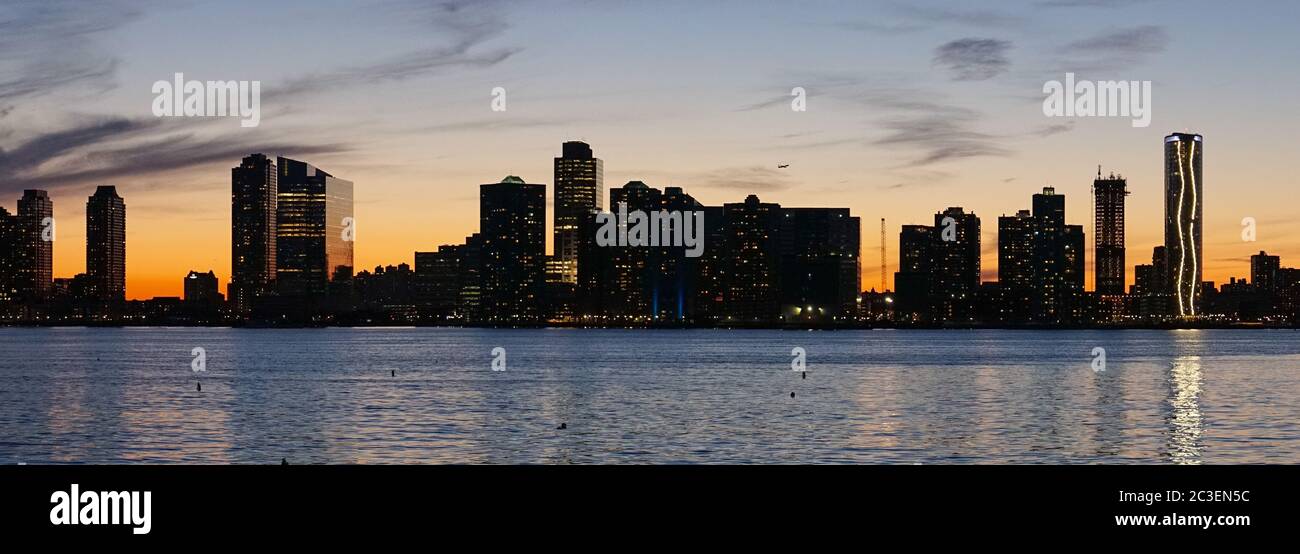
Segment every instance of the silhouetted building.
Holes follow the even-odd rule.
[[[610,286],[606,287],[604,305],[607,318],[632,322],[648,322],[657,312],[655,302],[655,288],[658,276],[659,248],[649,246],[647,235],[639,244],[630,237],[625,246],[613,245],[605,247],[610,265]],[[645,217],[661,208],[662,192],[639,181],[630,181],[622,187],[610,191],[611,212],[619,217],[619,234],[629,235],[637,230],[637,224],[627,219],[634,217]],[[647,221],[642,227],[654,233]]]
[[[1251,281],[1258,290],[1271,294],[1277,292],[1278,275],[1281,268],[1279,256],[1268,255],[1265,251],[1261,251],[1257,254],[1250,257],[1251,269]]]
[[[23,196],[18,200],[16,213],[19,232],[14,284],[18,298],[28,300],[41,300],[50,296],[53,276],[52,268],[54,232],[53,204],[45,190],[24,190]]]
[[[413,323],[419,318],[415,297],[415,274],[409,264],[402,263],[397,265],[378,266],[372,271],[360,271],[353,276],[354,285],[360,304],[360,318],[363,323]]]
[[[89,281],[88,297],[94,300],[110,302],[124,301],[125,286],[126,248],[126,208],[123,200],[117,193],[114,186],[97,186],[96,192],[88,198],[86,209],[86,271]]]
[[[920,225],[903,225],[900,232],[899,245],[899,271],[895,273],[894,314],[899,321],[916,322],[925,322],[930,320],[931,298],[931,276],[933,264],[933,255],[934,227]]]
[[[1164,145],[1165,157],[1165,247],[1168,257],[1170,290],[1173,294],[1178,316],[1189,317],[1199,315],[1199,298],[1203,267],[1202,236],[1204,226],[1203,209],[1202,136],[1197,134],[1174,133],[1166,137]]]
[[[683,235],[683,245],[662,244],[655,250],[658,258],[652,281],[652,312],[657,321],[683,323],[694,321],[698,315],[696,305],[698,298],[702,251],[700,256],[688,256]],[[683,223],[688,216],[694,221],[704,222],[704,229],[692,229],[704,241],[703,248],[706,253],[710,245],[707,234],[710,223],[705,212],[697,221],[694,214],[706,211],[702,205],[679,187],[666,187],[661,197],[660,209],[681,214]],[[673,232],[684,232],[684,223]],[[722,218],[718,212],[714,217]]]
[[[232,169],[232,271],[228,289],[228,297],[235,313],[245,315],[251,312],[255,300],[270,293],[276,274],[278,172],[276,164],[264,154],[253,154],[244,158],[239,166]]]
[[[973,213],[965,213],[961,207],[952,207],[935,215],[935,222],[931,245],[932,251],[931,288],[932,316],[936,322],[963,324],[973,323],[975,319],[975,293],[980,284],[981,272],[981,227],[979,218]]]
[[[857,307],[857,301],[860,290],[860,219],[851,215],[849,208],[787,208],[781,208],[779,236],[780,246],[780,281],[781,315],[787,321],[812,322],[845,321],[851,319]]]
[[[1033,215],[1035,223],[1035,238],[1033,266],[1035,270],[1034,287],[1034,320],[1045,323],[1076,323],[1079,319],[1085,276],[1083,231],[1081,226],[1067,225],[1065,221],[1065,197],[1056,193],[1053,187],[1044,187],[1043,193],[1033,195]]]
[[[1006,309],[1001,311],[1009,322],[1050,324],[1079,323],[1082,318],[1084,287],[1084,247],[1082,226],[1065,224],[1065,196],[1056,194],[1052,187],[1045,187],[1042,193],[1033,195],[1033,212],[1020,211],[1015,217],[999,218],[999,278]]]
[[[1127,183],[1123,177],[1112,174],[1107,178],[1102,178],[1099,168],[1098,176],[1093,185],[1094,202],[1095,288],[1098,293],[1104,295],[1119,295],[1124,293],[1126,281],[1125,233],[1125,199],[1128,194]]]
[[[11,214],[4,208],[0,206],[0,304],[7,304],[18,299],[17,277],[21,244],[22,244],[22,230],[17,217]],[[4,318],[7,314],[0,314]]]
[[[542,319],[541,300],[543,295],[545,254],[545,184],[527,184],[517,176],[508,176],[499,183],[480,185],[480,231],[482,236],[481,267],[481,305],[483,321],[493,324],[520,324],[537,323]]]
[[[183,280],[184,302],[190,305],[202,305],[207,306],[218,305],[224,300],[219,290],[218,280],[214,272],[210,270],[205,273],[191,270]]]
[[[735,325],[771,324],[779,319],[781,242],[780,237],[782,211],[779,204],[761,202],[756,195],[749,195],[743,203],[725,203],[725,234],[723,287],[725,323]]]
[[[467,316],[462,304],[462,290],[467,286],[470,279],[477,279],[477,272],[470,273],[466,259],[467,245],[442,245],[434,252],[415,252],[415,293],[416,305],[423,320],[439,322],[461,320]]]
[[[355,221],[353,217],[353,183],[336,177],[305,162],[279,157],[276,166],[278,170],[277,180],[275,269],[276,287],[280,294],[287,296],[322,296],[330,291],[330,281],[351,276],[353,269],[353,250],[355,234]]]

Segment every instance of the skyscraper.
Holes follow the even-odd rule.
[[[964,324],[974,322],[974,311],[975,291],[979,287],[981,275],[981,222],[975,213],[966,213],[961,207],[951,207],[944,211],[936,214],[931,246],[932,250],[931,286],[932,314],[935,321]]]
[[[27,299],[44,299],[50,295],[53,280],[52,263],[54,232],[53,205],[45,190],[25,190],[17,205],[17,222],[19,226],[19,240],[15,281],[18,296]]]
[[[930,318],[930,304],[931,274],[933,262],[933,244],[934,227],[922,225],[902,225],[899,238],[899,269],[894,278],[895,288],[895,314],[900,320],[925,321]]]
[[[277,290],[288,296],[320,296],[328,292],[331,281],[350,278],[353,272],[353,241],[355,230],[353,215],[353,183],[336,177],[305,162],[279,157],[276,164],[278,171],[277,183],[275,272]]]
[[[1032,314],[1031,308],[1035,292],[1035,220],[1030,210],[1019,210],[1015,216],[1001,216],[998,220],[998,282],[1001,288],[1004,302],[999,311],[1001,322],[1023,322],[1029,320]]]
[[[88,287],[87,296],[92,299],[109,302],[123,301],[125,289],[126,221],[126,208],[123,200],[117,193],[114,186],[100,185],[88,199],[86,207],[86,273],[88,277]]]
[[[18,298],[16,282],[18,262],[20,253],[21,237],[21,230],[17,217],[11,214],[4,208],[0,206],[0,305],[14,301]]]
[[[724,254],[726,258],[723,289],[725,318],[729,324],[753,324],[775,322],[779,316],[780,282],[780,250],[781,208],[779,204],[761,202],[756,195],[748,195],[744,202],[724,204],[726,224]]]
[[[276,210],[278,187],[276,164],[264,154],[253,154],[243,159],[241,165],[232,169],[232,273],[228,288],[228,297],[236,313],[246,314],[251,310],[254,299],[268,293],[276,275]]]
[[[1165,219],[1164,240],[1169,269],[1168,278],[1178,316],[1189,317],[1199,315],[1199,308],[1203,265],[1202,248],[1203,217],[1202,202],[1203,197],[1202,182],[1202,136],[1197,134],[1174,133],[1164,138],[1165,170]]]
[[[1000,311],[1007,321],[1055,324],[1078,322],[1082,314],[1082,299],[1084,284],[1084,235],[1082,226],[1065,224],[1065,197],[1056,193],[1054,187],[1044,187],[1042,193],[1033,195],[1032,212],[1022,210],[1014,217],[999,218],[999,282],[1006,307]]]
[[[1112,174],[1107,178],[1103,178],[1099,167],[1098,175],[1093,184],[1094,204],[1094,272],[1095,290],[1102,295],[1123,295],[1126,282],[1125,230],[1125,198],[1128,194],[1127,183],[1123,177]]]
[[[782,207],[781,212],[779,237],[781,258],[781,307],[783,316],[788,320],[809,321],[829,321],[849,317],[856,308],[856,300],[860,292],[860,218],[851,215],[849,208],[802,208]]]
[[[563,283],[576,284],[578,275],[579,240],[594,240],[590,237],[579,234],[579,226],[582,216],[602,208],[603,184],[603,161],[595,157],[589,145],[578,141],[569,141],[562,144],[562,156],[554,158],[554,207],[553,240],[554,258],[560,269],[559,273]]]
[[[528,183],[516,176],[508,176],[498,183],[480,185],[481,280],[482,286],[480,294],[482,317],[485,322],[495,324],[537,323],[541,318],[541,301],[544,284],[545,254],[545,185]]]
[[[606,246],[611,280],[605,291],[604,307],[608,317],[637,321],[647,320],[657,313],[655,290],[658,275],[659,249],[644,245]],[[661,210],[662,191],[647,185],[641,181],[630,181],[622,187],[610,190],[610,204],[612,212],[630,214],[637,211],[647,214]],[[626,223],[620,228],[628,228]]]
[[[1250,257],[1251,273],[1251,282],[1257,291],[1268,293],[1276,293],[1278,286],[1278,275],[1281,269],[1280,257],[1275,255],[1268,255],[1265,251],[1261,251],[1257,254]]]

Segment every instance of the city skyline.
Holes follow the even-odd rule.
[[[308,191],[278,190],[277,176],[282,180],[289,170],[281,166],[291,166],[297,178],[287,182],[310,180],[309,174],[314,174],[322,192],[326,182],[333,183],[331,190],[337,190],[338,184],[347,188],[342,196],[346,204],[345,208],[329,207],[330,218],[324,212],[315,215],[330,229],[322,236],[331,237],[328,256],[345,255],[344,262],[325,265],[350,268],[354,272],[370,268],[354,264],[351,240],[343,241],[348,243],[346,252],[339,250],[344,245],[336,238],[343,234],[342,229],[353,217],[353,182],[339,179],[307,163],[280,156],[273,161],[263,153],[253,153],[245,157],[239,166],[230,169],[232,177],[232,197],[235,203],[231,212],[231,253],[232,267],[246,257],[253,256],[246,265],[261,258],[264,267],[255,268],[256,263],[243,269],[244,275],[257,274],[262,276],[242,285],[237,273],[222,282],[236,285],[228,290],[227,297],[238,305],[241,288],[248,286],[267,288],[278,276],[277,266],[286,266],[285,259],[301,259],[303,254],[289,255],[277,251],[276,245],[286,243],[278,238],[285,228],[302,228],[305,222],[287,224],[276,221],[284,216],[287,208],[279,203],[301,197]],[[624,187],[611,187],[611,204],[606,208],[602,193],[607,189],[603,183],[603,160],[594,156],[592,146],[582,141],[570,140],[561,145],[561,155],[553,158],[556,176],[563,186],[541,184],[540,187],[555,187],[543,194],[551,200],[561,197],[562,191],[568,208],[554,212],[554,217],[543,217],[544,225],[553,232],[555,240],[546,241],[547,264],[554,264],[554,268],[566,283],[575,284],[577,279],[576,261],[579,243],[592,237],[578,238],[577,214],[594,209],[609,211]],[[1086,279],[1104,270],[1096,265],[1099,259],[1112,259],[1111,270],[1123,284],[1122,294],[1137,282],[1128,268],[1143,265],[1139,262],[1126,261],[1124,253],[1127,243],[1124,231],[1128,214],[1124,207],[1124,197],[1128,195],[1126,178],[1113,174],[1103,179],[1100,167],[1093,183],[1093,228],[1100,224],[1108,235],[1111,247],[1101,249],[1101,258],[1097,257],[1096,234],[1085,241],[1094,247],[1088,249],[1085,258],[1085,291],[1116,294],[1113,288],[1102,290],[1095,288],[1095,279]],[[1001,222],[1016,217],[1003,215],[992,229],[993,236],[991,244],[981,229],[979,242],[981,250],[974,265],[978,268],[988,268],[987,259],[991,258],[994,275],[990,276],[987,269],[979,269],[977,283],[1003,281],[1000,270],[1007,257],[1002,253],[1000,236]],[[1177,204],[1178,196],[1173,187],[1179,184],[1179,173],[1173,170],[1166,178],[1166,203],[1166,219]],[[41,213],[48,212],[51,201],[43,190],[27,190],[18,204],[40,202]],[[1169,150],[1177,137],[1194,138],[1198,146],[1203,140],[1200,134],[1172,133],[1165,138],[1166,165],[1180,163],[1177,157],[1171,158]],[[1043,192],[1061,203],[1057,209],[1058,226],[1066,225],[1064,195],[1056,195],[1055,187],[1045,186]],[[383,261],[371,267],[381,267],[403,263],[412,264],[415,254],[427,250],[428,246],[413,250],[409,259]],[[1197,243],[1196,255],[1186,261],[1187,267],[1198,267],[1201,263],[1202,253]],[[858,273],[865,292],[876,287],[865,288],[868,273],[865,266],[858,264]],[[322,267],[316,271],[322,283],[330,278],[333,270]],[[898,253],[906,249],[901,236],[889,251]],[[868,244],[860,247],[858,253],[859,257],[879,248],[879,242],[874,249]],[[1230,279],[1246,276],[1238,268],[1226,270]],[[257,242],[269,250],[258,253],[260,258],[251,254]],[[1199,152],[1190,153],[1186,156],[1193,156],[1199,174],[1201,158]],[[564,244],[566,240],[572,242],[568,250],[556,249],[556,245]],[[290,214],[304,212],[305,205],[287,210]],[[1193,183],[1198,195],[1204,195],[1200,190],[1200,177]],[[1165,243],[1155,245],[1176,251],[1176,245]],[[161,296],[177,296],[170,293],[141,298],[126,298],[140,300]],[[1177,227],[1170,227],[1166,237],[1175,236]],[[554,202],[545,202],[544,211],[551,211]],[[886,227],[887,238],[897,235]],[[271,233],[255,230],[262,227],[272,229]],[[1043,195],[1035,194],[1035,207]],[[887,267],[894,268],[898,265],[887,260]],[[1020,216],[1024,218],[1029,211],[1020,209]],[[290,263],[291,272],[302,271]],[[629,184],[640,183],[642,187],[647,186],[641,181],[628,181]],[[116,189],[111,185],[102,185],[98,188]],[[905,234],[908,224],[898,226]],[[862,241],[862,232],[870,232],[859,230],[858,242]],[[1083,229],[1083,225],[1069,225],[1069,227]],[[55,278],[67,278],[55,272]],[[205,268],[217,274],[220,281],[220,274],[210,268]],[[480,215],[480,226],[486,220]],[[894,281],[894,275],[890,275],[890,284]],[[881,292],[893,292],[896,287]],[[1218,283],[1227,281],[1205,280]],[[520,179],[510,175],[507,179]],[[941,225],[937,218],[934,225]],[[667,188],[681,190],[677,186]],[[1197,229],[1197,240],[1201,233]],[[1200,209],[1199,199],[1196,209]],[[332,199],[337,193],[328,196]]]
[[[726,3],[692,8],[694,25],[684,26],[667,9],[631,4],[583,10],[577,3],[544,8],[533,3],[389,4],[359,7],[291,3],[257,8],[273,17],[231,29],[200,29],[190,36],[152,24],[161,18],[215,16],[219,8],[107,2],[92,8],[55,6],[30,19],[32,29],[5,41],[11,52],[57,69],[71,52],[92,70],[48,80],[19,66],[1,90],[0,191],[8,200],[26,189],[49,190],[58,221],[81,221],[79,197],[105,183],[132,200],[127,298],[179,294],[178,276],[196,268],[213,269],[224,283],[230,279],[228,190],[223,175],[233,161],[253,151],[310,160],[356,182],[357,268],[413,261],[412,252],[458,241],[476,226],[468,184],[490,182],[508,174],[544,182],[557,142],[580,139],[599,146],[608,182],[685,187],[704,205],[723,205],[753,191],[772,203],[846,206],[870,222],[886,217],[890,236],[904,224],[928,224],[935,197],[989,217],[1012,213],[1023,194],[1048,186],[1073,199],[1067,217],[1095,235],[1086,201],[1098,163],[1129,180],[1126,267],[1145,260],[1148,245],[1163,244],[1163,225],[1144,216],[1163,210],[1164,166],[1150,151],[1169,130],[1192,130],[1208,136],[1204,280],[1227,282],[1258,249],[1298,258],[1300,224],[1269,198],[1294,189],[1296,176],[1279,169],[1288,155],[1284,137],[1297,110],[1284,91],[1293,89],[1295,56],[1280,16],[1240,12],[1208,2],[1185,11],[1153,3],[1028,3],[977,10],[936,2],[908,6],[887,2],[800,11],[793,22],[775,5],[733,11]],[[179,72],[200,79],[262,79],[265,96],[260,127],[244,129],[231,119],[155,118],[149,112],[149,84]],[[1044,118],[1041,85],[1069,71],[1095,79],[1151,79],[1154,91],[1152,127],[1134,129],[1126,118]],[[326,32],[346,33],[364,47],[303,52],[273,32],[275,20],[295,16],[314,16]],[[83,271],[82,229],[64,224],[54,248],[54,276],[66,278]],[[619,24],[635,20],[639,28],[669,39],[654,48],[624,39]],[[995,55],[985,60],[949,55],[966,39],[989,41]],[[984,226],[982,280],[995,278],[994,229]],[[1236,20],[1231,53],[1196,38],[1229,32],[1220,21]],[[1262,71],[1276,78],[1274,86],[1253,89],[1245,103],[1240,89]],[[1240,221],[1247,216],[1259,221],[1258,243],[1240,241]],[[808,90],[808,112],[789,111],[791,88]],[[499,85],[509,93],[508,111],[492,112],[490,92]],[[217,55],[192,45],[217,38],[232,51]],[[871,258],[879,240],[864,228],[862,255]],[[862,282],[880,283],[877,264],[862,264]],[[45,47],[51,29],[65,29],[60,48]],[[583,49],[583,64],[571,64],[574,44],[606,46]],[[579,11],[602,25],[568,18]],[[154,41],[130,38],[147,27]],[[175,49],[151,48],[159,40],[177,45]],[[548,253],[555,231],[547,220]]]

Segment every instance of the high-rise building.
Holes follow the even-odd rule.
[[[725,204],[725,232],[723,289],[725,321],[730,324],[747,325],[771,323],[779,319],[780,281],[780,250],[781,208],[779,204],[761,202],[756,195],[748,195],[744,202]]]
[[[1031,319],[1033,299],[1035,294],[1035,220],[1030,210],[1019,210],[1015,216],[1001,216],[998,220],[998,281],[1002,302],[997,311],[1000,322],[1023,322]]]
[[[899,259],[899,270],[895,274],[894,314],[898,319],[906,321],[928,321],[930,316],[930,302],[931,276],[933,261],[933,243],[934,227],[922,225],[903,225],[900,232]]]
[[[578,232],[582,216],[602,209],[603,185],[603,161],[595,157],[589,145],[578,141],[569,141],[562,144],[562,156],[554,158],[554,189],[553,256],[561,282],[568,284],[577,284],[580,241],[595,239],[591,236],[585,236]]]
[[[1126,280],[1125,231],[1125,198],[1128,194],[1126,178],[1112,174],[1104,179],[1099,168],[1098,175],[1093,184],[1094,204],[1094,279],[1096,292],[1103,295],[1120,295],[1124,293]]]
[[[95,300],[110,302],[124,301],[126,256],[126,209],[123,199],[118,195],[114,186],[100,185],[88,199],[86,207],[86,273],[88,277],[88,297]]]
[[[696,309],[702,256],[688,256],[683,237],[683,246],[663,244],[657,249],[658,261],[652,293],[652,310],[657,320],[667,322],[682,322],[693,321],[698,314]],[[660,208],[671,213],[681,213],[683,222],[688,217],[695,218],[694,214],[705,212],[704,207],[692,196],[679,187],[665,187],[661,200]],[[703,247],[706,252],[710,244],[707,235],[708,223],[706,213],[699,221],[704,221],[705,229],[692,229],[704,242]],[[674,232],[682,232],[685,228],[677,228]]]
[[[235,313],[249,314],[255,299],[269,294],[276,275],[276,212],[278,188],[278,177],[276,163],[263,154],[252,154],[242,160],[240,165],[232,169],[232,271],[228,289],[228,297]]]
[[[1165,138],[1164,147],[1165,169],[1165,247],[1168,258],[1170,287],[1178,315],[1185,318],[1200,315],[1200,299],[1203,264],[1202,248],[1203,224],[1203,175],[1202,168],[1203,140],[1200,134],[1174,133]]]
[[[356,229],[353,214],[353,183],[336,177],[305,162],[279,157],[277,161],[276,244],[275,280],[277,289],[285,296],[319,296],[328,293],[332,281],[350,278],[353,272],[353,248]]]
[[[25,299],[44,299],[50,295],[53,280],[52,263],[54,232],[53,205],[46,190],[25,190],[17,205],[17,215],[20,234],[15,284],[19,296]]]
[[[607,317],[636,321],[650,320],[657,311],[655,289],[658,278],[659,248],[651,248],[648,244],[634,245],[629,241],[627,246],[607,246],[608,251],[610,286],[606,288],[604,306]],[[610,204],[612,212],[620,217],[620,233],[627,233],[634,228],[631,223],[621,218],[635,212],[647,215],[660,210],[663,192],[640,181],[630,181],[622,187],[610,190]]]
[[[1265,251],[1261,251],[1257,254],[1250,257],[1251,271],[1251,281],[1255,289],[1261,292],[1272,293],[1277,292],[1278,279],[1281,268],[1279,255],[1268,255]]]
[[[545,253],[545,185],[528,183],[516,176],[508,176],[500,182],[480,185],[480,232],[482,236],[481,265],[481,307],[483,321],[494,324],[536,323],[542,319],[541,299],[544,287]]]
[[[780,244],[780,283],[782,316],[788,321],[830,321],[846,319],[854,313],[860,289],[860,218],[851,215],[849,208],[799,208],[783,207],[781,211],[779,236]]]
[[[21,243],[21,227],[17,216],[11,214],[4,208],[0,206],[0,305],[12,302],[18,299],[17,275],[18,271]]]
[[[979,286],[981,275],[981,221],[975,213],[965,213],[961,207],[951,207],[935,215],[931,246],[932,250],[931,287],[932,316],[936,322],[966,324],[974,321],[975,293]]]
[[[1022,210],[1014,217],[999,218],[999,273],[1001,300],[1008,305],[1001,313],[1007,321],[1055,324],[1078,322],[1081,317],[1084,277],[1084,247],[1082,226],[1065,224],[1065,197],[1056,193],[1053,187],[1045,187],[1042,193],[1033,195],[1032,212]]]

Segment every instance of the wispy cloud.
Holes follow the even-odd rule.
[[[748,166],[717,169],[697,175],[693,179],[695,185],[707,188],[735,190],[758,192],[772,192],[792,188],[796,183],[787,172],[769,167],[759,166]]]
[[[892,6],[891,11],[911,21],[932,24],[951,24],[979,28],[1006,28],[1020,26],[1025,22],[1024,18],[992,10],[943,7],[908,4],[896,4]]]
[[[139,16],[141,3],[112,0],[85,2],[70,0],[9,0],[0,4],[0,76],[0,101],[12,100],[50,92],[74,85],[100,90],[111,87],[118,61],[99,47],[99,39],[104,33],[121,27]]]
[[[168,133],[169,120],[149,118],[136,119],[112,118],[82,118],[85,122],[29,138],[10,150],[0,150],[0,192],[7,196],[27,188],[59,189],[94,182],[101,182],[143,177],[220,162],[233,163],[250,152],[261,151],[280,154],[305,155],[345,152],[352,148],[344,143],[312,143],[299,140],[254,140],[250,134],[236,133],[204,139],[197,138],[193,133]]]
[[[1007,71],[1010,66],[1007,53],[1013,45],[1008,41],[993,39],[965,38],[944,43],[936,49],[933,61],[937,65],[948,69],[953,80],[987,80]]]
[[[967,158],[1010,155],[1011,151],[1000,144],[1000,138],[975,129],[982,116],[975,110],[927,99],[916,91],[884,89],[871,92],[864,97],[866,103],[891,113],[879,122],[888,132],[885,136],[872,142],[876,145],[916,150],[919,154],[904,163],[900,167],[921,167],[943,162]]]
[[[438,37],[443,38],[445,43],[439,46],[402,53],[365,64],[307,75],[290,80],[287,84],[267,93],[282,98],[288,96],[343,88],[386,81],[396,81],[436,74],[443,71],[461,68],[481,68],[495,66],[521,51],[521,47],[481,48],[485,43],[503,34],[509,27],[503,8],[506,2],[487,0],[462,0],[439,2],[401,2],[385,6],[399,17],[425,27]]]
[[[1052,8],[1117,8],[1140,4],[1149,2],[1151,0],[1046,0],[1037,3],[1038,6]]]
[[[1051,124],[1041,127],[1031,132],[1032,136],[1042,137],[1046,137],[1068,132],[1075,129],[1076,121],[1072,120],[1068,120],[1062,123]]]
[[[1071,42],[1057,50],[1066,59],[1062,64],[1066,70],[1078,72],[1114,70],[1127,68],[1143,62],[1147,57],[1161,53],[1166,49],[1170,39],[1168,33],[1163,27],[1150,25],[1111,30],[1095,35]]]

